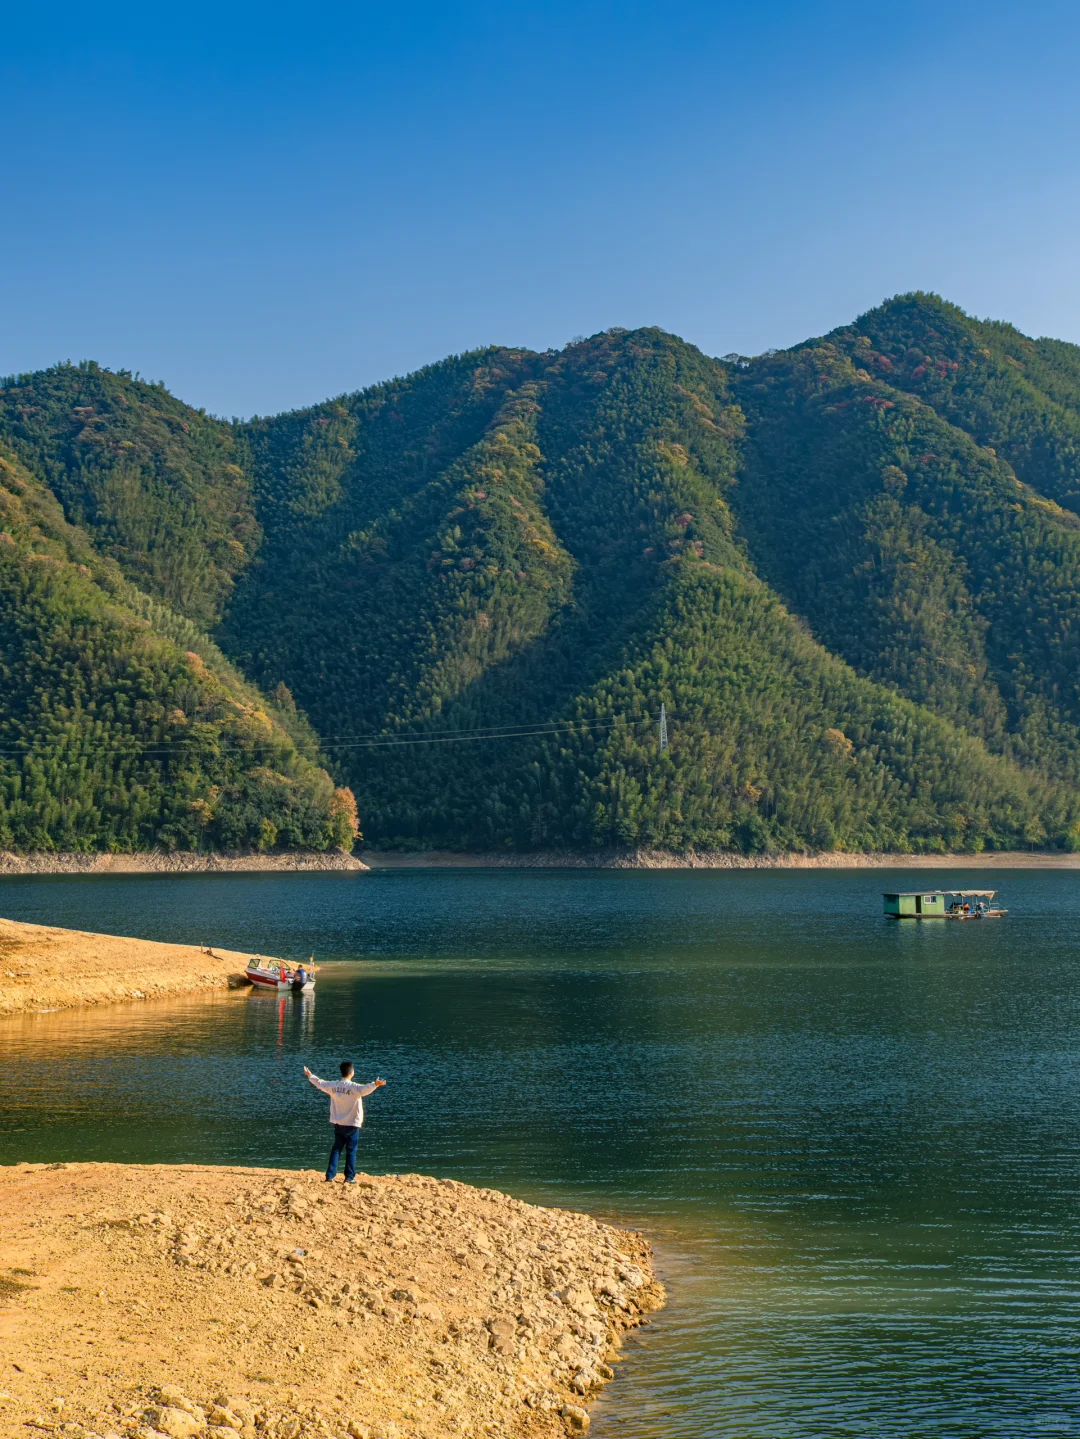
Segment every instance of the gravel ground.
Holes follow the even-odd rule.
[[[0,1239],[0,1435],[56,1433],[79,1439],[196,1439],[431,1439],[451,1435],[541,1439],[587,1431],[589,1397],[612,1378],[621,1336],[664,1303],[645,1238],[572,1212],[529,1206],[497,1192],[417,1175],[366,1177],[349,1187],[309,1172],[188,1166],[23,1164],[0,1170],[0,1201],[6,1220]]]

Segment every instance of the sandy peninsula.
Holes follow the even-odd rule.
[[[243,983],[242,972],[250,956],[225,949],[162,943],[25,923],[0,918],[0,1016],[189,993]]]
[[[589,1429],[588,1399],[612,1378],[622,1335],[664,1302],[644,1237],[571,1212],[529,1206],[497,1192],[417,1175],[360,1177],[356,1186],[326,1185],[318,1174],[282,1170],[97,1164],[18,1165],[0,1171],[0,1434],[60,1433],[78,1439],[296,1439],[551,1439]]]

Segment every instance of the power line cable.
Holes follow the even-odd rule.
[[[507,726],[484,728],[471,731],[443,731],[409,736],[356,739],[315,738],[319,746],[331,751],[469,742],[479,742],[528,737],[542,737],[612,729],[622,724],[631,727],[654,723],[648,715],[637,718],[621,716],[605,721],[574,721],[521,728]],[[134,755],[139,752],[145,758],[171,758],[187,754],[198,741],[192,737],[141,745],[122,742],[103,745],[86,734],[72,737],[73,744],[90,745],[94,754]],[[217,742],[214,747],[220,753],[245,753],[262,748],[278,748],[281,740],[261,740],[254,737],[245,743]],[[22,758],[54,746],[21,741],[0,745],[0,758]]]

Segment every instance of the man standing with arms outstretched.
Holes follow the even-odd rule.
[[[344,1149],[345,1155],[345,1183],[355,1183],[356,1159],[360,1129],[363,1123],[363,1099],[387,1082],[380,1077],[365,1086],[353,1082],[354,1066],[350,1061],[340,1063],[341,1080],[325,1081],[315,1075],[305,1065],[304,1074],[312,1085],[330,1096],[330,1122],[334,1128],[335,1136],[325,1177],[326,1182],[332,1182],[336,1175],[339,1157]]]

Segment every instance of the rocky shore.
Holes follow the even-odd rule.
[[[0,919],[0,1016],[31,1012],[46,1012],[89,1005],[189,993],[246,984],[243,974],[249,955],[219,948],[161,943]]]
[[[1040,851],[926,854],[824,852],[749,855],[728,851],[680,853],[660,850],[610,850],[583,853],[558,851],[470,853],[447,850],[411,852],[364,850],[361,858],[341,852],[232,855],[161,853],[116,855],[106,854],[13,854],[0,851],[0,877],[27,874],[83,874],[299,872],[359,872],[382,869],[463,868],[700,869],[724,870],[933,868],[970,869],[1032,868],[1080,869],[1080,854]]]
[[[0,875],[69,874],[206,873],[293,872],[361,872],[369,868],[362,860],[339,849],[325,852],[303,851],[278,854],[261,853],[227,854],[154,851],[130,854],[62,852],[34,852],[22,855],[0,850]]]
[[[0,1433],[57,1433],[77,1439],[549,1439],[589,1429],[588,1399],[612,1378],[622,1336],[664,1303],[645,1238],[575,1213],[531,1206],[494,1191],[417,1175],[359,1177],[356,1186],[326,1185],[318,1174],[297,1171],[100,1164],[21,1165],[0,1170],[0,1203],[7,1218],[0,1235]]]
[[[368,869],[474,868],[568,868],[637,870],[692,869],[716,870],[837,869],[1045,869],[1080,869],[1080,854],[1043,851],[923,854],[827,852],[748,855],[729,851],[697,851],[683,854],[662,850],[611,850],[584,853],[556,852],[466,854],[453,851],[426,851],[413,854],[368,850],[362,855]]]

